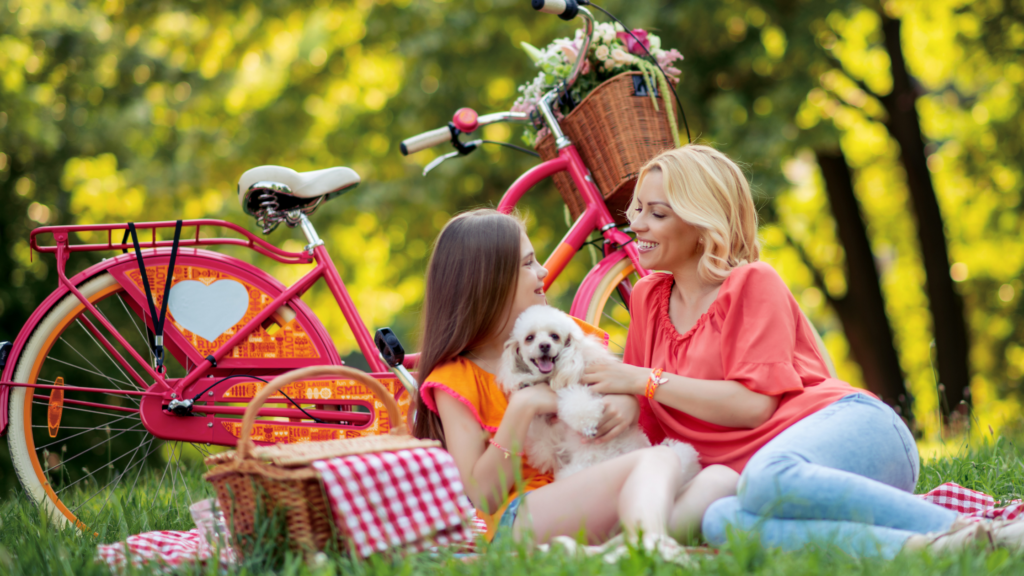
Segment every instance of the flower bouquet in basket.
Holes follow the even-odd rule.
[[[684,58],[677,49],[664,49],[658,36],[639,29],[628,32],[618,25],[603,23],[595,26],[577,78],[553,110],[562,130],[575,146],[592,174],[612,213],[618,221],[625,222],[624,211],[630,200],[639,169],[657,153],[680,145],[672,85],[678,84],[681,71],[672,65]],[[530,114],[535,121],[527,125],[522,138],[535,149],[545,161],[559,154],[550,132],[536,113],[538,103],[545,93],[562,85],[570,75],[584,43],[584,30],[578,30],[574,38],[559,38],[540,49],[523,42],[523,48],[540,70],[535,78],[519,87],[519,96],[511,110]],[[553,178],[574,219],[583,211],[584,203],[568,173],[557,173]]]
[[[595,25],[588,53],[583,63],[580,76],[568,91],[569,101],[560,103],[562,115],[567,114],[601,84],[623,73],[636,72],[641,74],[654,108],[659,109],[656,94],[661,93],[667,117],[673,133],[678,134],[669,84],[677,85],[681,71],[672,65],[684,57],[677,49],[663,49],[660,37],[642,29],[633,29],[631,35],[618,24],[602,23]],[[584,35],[583,30],[577,30],[574,38],[558,38],[541,49],[522,41],[522,47],[540,70],[534,79],[518,87],[519,96],[511,110],[533,114],[537,103],[544,93],[562,83],[568,76],[577,59]],[[533,146],[546,135],[547,131],[542,124],[532,123],[522,136],[527,145]],[[652,56],[657,64],[650,61]]]

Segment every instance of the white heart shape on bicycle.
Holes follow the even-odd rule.
[[[244,285],[237,281],[224,279],[208,285],[198,281],[190,280],[178,282],[171,288],[168,307],[176,322],[185,329],[211,342],[215,340],[235,325],[244,317],[249,305],[249,294]]]

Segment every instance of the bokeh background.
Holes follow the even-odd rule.
[[[422,167],[444,149],[402,158],[397,146],[404,137],[445,125],[455,110],[467,105],[483,113],[509,109],[520,85],[536,74],[519,42],[541,45],[573,33],[575,24],[532,11],[528,0],[243,2],[6,0],[0,10],[0,340],[13,340],[32,310],[57,286],[52,256],[30,258],[27,233],[38,225],[214,217],[254,227],[236,203],[236,180],[243,171],[259,164],[281,164],[303,171],[344,164],[362,175],[363,185],[324,206],[313,218],[370,329],[389,325],[415,349],[424,274],[432,239],[451,215],[474,206],[495,206],[503,191],[535,159],[493,146],[421,176]],[[824,338],[843,378],[879,393],[913,423],[926,456],[951,443],[1015,431],[1019,421],[1024,358],[1021,210],[1024,55],[1024,3],[1019,0],[777,0],[691,0],[687,2],[608,0],[602,5],[630,25],[652,31],[685,55],[679,91],[694,138],[721,148],[742,163],[754,187],[761,216],[764,258],[778,269]],[[546,184],[522,202],[535,247],[546,258],[567,228],[559,194]],[[343,356],[351,354],[355,343],[325,288],[304,296],[330,329]],[[582,252],[550,294],[562,305],[591,263]],[[496,124],[483,132],[486,138],[520,143],[518,128]],[[287,284],[307,270],[254,260]],[[268,239],[291,250],[303,245],[297,231],[281,229]],[[0,484],[13,482],[3,443],[0,453]],[[102,254],[73,258],[72,269],[84,269]]]

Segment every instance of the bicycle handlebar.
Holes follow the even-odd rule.
[[[562,90],[566,90],[573,85],[582,70],[582,66],[588,53],[594,26],[593,16],[587,9],[580,6],[580,0],[531,0],[534,10],[557,15],[564,20],[571,20],[580,14],[584,20],[584,34],[582,44],[569,76],[561,86],[554,89],[543,97],[537,108],[555,138],[557,148],[561,149],[570,143],[561,130],[551,108]],[[463,151],[456,141],[459,133],[470,133],[482,126],[501,121],[524,122],[529,121],[529,115],[521,112],[501,112],[478,117],[475,111],[467,107],[456,112],[451,123],[447,126],[422,133],[404,140],[400,145],[400,151],[405,156],[448,142],[456,144],[457,150]]]
[[[452,137],[452,131],[448,126],[419,134],[402,141],[400,145],[400,150],[403,156],[409,155],[437,145],[445,143],[450,141]]]
[[[566,21],[571,20],[577,15],[579,8],[579,4],[577,0],[532,0],[532,7],[538,11],[556,15]]]
[[[449,142],[460,133],[471,133],[480,127],[499,122],[529,122],[529,115],[523,112],[501,112],[478,116],[472,109],[464,108],[456,112],[449,126],[433,130],[405,139],[400,145],[401,153],[406,156],[428,148]]]

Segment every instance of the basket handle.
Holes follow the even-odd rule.
[[[393,426],[389,434],[408,435],[408,430],[396,401],[381,383],[360,370],[344,366],[324,365],[301,368],[279,375],[272,380],[252,399],[247,407],[242,420],[242,428],[237,446],[237,457],[244,460],[249,457],[254,446],[251,434],[259,409],[275,393],[292,382],[327,376],[342,377],[358,381],[372,391],[384,405]]]

